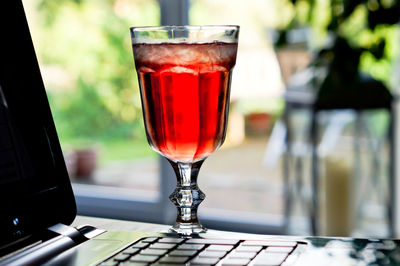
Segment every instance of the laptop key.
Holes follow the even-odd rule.
[[[139,248],[131,247],[130,247],[122,251],[123,254],[128,254],[132,255],[135,254],[141,250]]]
[[[150,244],[148,243],[143,242],[139,242],[134,244],[130,247],[137,248],[144,248],[148,246]]]
[[[220,258],[202,258],[198,257],[196,258],[191,261],[190,260],[190,265],[212,265],[218,263],[219,259]]]
[[[154,237],[149,237],[144,239],[140,242],[148,243],[152,243],[154,242],[159,238]]]
[[[250,261],[250,259],[242,258],[233,258],[229,259],[223,260],[222,265],[247,265]]]
[[[193,256],[199,251],[195,250],[180,250],[179,249],[171,251],[168,255],[171,256],[183,256],[188,257]]]
[[[166,256],[168,257],[164,257],[159,260],[159,263],[174,264],[184,263],[189,260],[189,257],[174,257]]]
[[[139,255],[135,255],[128,260],[131,262],[138,262],[151,263],[156,261],[159,257],[160,256],[155,256],[143,255],[137,254]]]
[[[126,254],[122,253],[112,258],[116,261],[123,261],[127,260],[130,256],[130,254]]]
[[[150,248],[155,249],[164,249],[166,250],[174,248],[176,245],[177,244],[169,243],[155,243],[150,245]]]
[[[141,255],[150,255],[159,256],[163,255],[168,252],[168,250],[160,249],[156,249],[149,248],[145,249],[141,251],[140,252]]]
[[[166,238],[162,238],[158,240],[158,243],[172,243],[179,244],[185,241],[185,239],[183,238],[174,238],[164,237]]]
[[[206,239],[196,238],[192,238],[185,242],[188,244],[207,244],[226,245],[236,245],[239,241],[240,240],[230,239]]]
[[[247,240],[242,243],[243,246],[272,246],[291,247],[295,247],[297,244],[298,243],[294,241],[290,241],[266,240]]]
[[[234,250],[237,252],[258,252],[264,247],[260,246],[239,246]]]
[[[290,253],[293,249],[293,247],[279,247],[274,246],[270,247],[267,247],[265,251],[265,252],[269,252],[273,253],[271,252],[284,253]]]
[[[257,253],[255,252],[236,252],[236,250],[234,251],[233,252],[229,254],[229,258],[233,258],[237,259],[235,258],[242,259],[251,259],[255,257]]]
[[[220,258],[224,257],[227,253],[226,251],[216,251],[210,250],[206,250],[202,252],[197,256],[202,257],[207,257],[216,258]]]
[[[231,249],[235,246],[231,245],[211,245],[207,247],[206,250],[223,251],[228,251],[233,250]]]
[[[189,244],[185,243],[181,245],[176,249],[181,250],[199,250],[204,249],[202,248],[206,245],[202,244]]]

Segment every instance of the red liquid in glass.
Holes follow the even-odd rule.
[[[174,161],[187,162],[193,162],[206,157],[216,150],[224,141],[226,128],[229,100],[229,94],[230,72],[235,63],[237,44],[215,42],[202,44],[188,43],[134,44],[133,48],[141,92],[144,119],[148,141],[152,147],[166,157]]]

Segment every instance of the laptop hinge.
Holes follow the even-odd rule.
[[[57,236],[18,253],[15,255],[0,261],[0,266],[6,265],[9,266],[40,264],[44,262],[50,258],[62,253],[63,252],[78,245],[79,244],[106,231],[90,226],[82,226],[78,229],[62,224],[57,224],[48,228],[47,230],[57,234]]]
[[[55,233],[59,235],[65,236],[71,238],[75,243],[79,243],[83,242],[87,240],[87,238],[82,235],[76,228],[59,223],[57,224],[52,226],[47,229],[48,230]]]
[[[107,231],[106,230],[97,228],[89,225],[83,225],[76,228],[59,223],[57,224],[52,226],[47,229],[50,231],[56,233],[56,234],[65,236],[71,238],[74,242],[78,244],[83,242],[94,237],[103,233]]]

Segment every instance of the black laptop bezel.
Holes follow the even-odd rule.
[[[2,249],[58,223],[71,224],[76,216],[76,205],[65,163],[44,86],[24,10],[21,0],[12,0],[10,1],[0,1],[0,27],[1,31],[0,52],[0,107],[3,114],[3,132],[5,132],[6,124],[10,126],[8,136],[13,142],[24,159],[31,168],[27,180],[8,183],[0,182],[0,238],[0,255]],[[33,191],[35,186],[40,187],[40,191]],[[35,184],[34,177],[38,180]]]

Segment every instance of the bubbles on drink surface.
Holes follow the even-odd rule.
[[[237,43],[230,43],[214,42],[212,43],[172,43],[150,44],[134,44],[133,48],[136,66],[145,66],[149,67],[150,64],[154,68],[158,69],[167,65],[179,65],[183,66],[188,65],[200,65],[205,64],[212,65],[227,66],[229,69],[232,68],[236,60]]]

